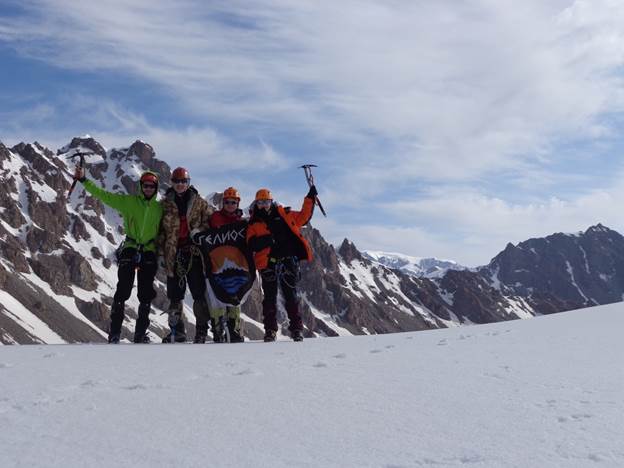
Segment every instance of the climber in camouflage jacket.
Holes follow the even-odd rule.
[[[190,183],[189,172],[183,168],[176,168],[171,175],[172,187],[168,189],[162,202],[163,214],[158,241],[160,252],[163,256],[167,277],[167,295],[170,301],[169,312],[169,324],[172,332],[164,338],[163,342],[186,341],[186,334],[182,315],[183,301],[186,290],[187,282],[193,298],[193,309],[196,319],[196,329],[195,342],[200,343],[205,342],[208,329],[209,309],[206,297],[206,286],[204,262],[201,252],[191,241],[190,232],[195,229],[203,230],[209,228],[209,219],[214,210]]]
[[[159,243],[165,266],[166,272],[168,277],[174,276],[175,270],[176,257],[178,249],[178,235],[180,231],[181,223],[180,214],[175,199],[175,193],[172,187],[166,193],[165,197],[162,202],[164,214],[162,219],[159,237]],[[206,200],[202,198],[194,187],[190,186],[188,190],[189,195],[186,218],[189,233],[194,229],[205,230],[209,225],[209,219],[214,210]]]

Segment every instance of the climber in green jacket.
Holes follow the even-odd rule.
[[[108,192],[85,178],[84,168],[77,167],[74,177],[83,183],[85,190],[93,196],[120,213],[123,218],[126,238],[118,255],[118,281],[111,310],[111,321],[108,343],[119,343],[124,316],[125,302],[131,295],[136,271],[139,305],[134,337],[134,343],[146,343],[150,341],[146,333],[150,322],[149,316],[152,301],[156,295],[153,285],[158,266],[156,241],[163,213],[162,206],[157,200],[159,178],[154,172],[143,172],[139,182],[139,194],[135,195],[120,194]]]

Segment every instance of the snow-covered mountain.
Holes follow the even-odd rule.
[[[528,320],[424,332],[271,343],[246,343],[232,346],[202,345],[209,347],[157,345],[83,346],[0,346],[0,467],[93,467],[216,466],[224,468],[372,467],[579,468],[624,466],[624,375],[622,371],[624,308],[621,303]]]
[[[395,268],[382,265],[380,255],[373,261],[346,239],[338,249],[327,243],[319,231],[310,226],[303,230],[314,250],[315,260],[302,266],[301,303],[307,337],[381,333],[420,330],[515,319],[622,300],[624,290],[624,237],[598,224],[578,235],[555,234],[544,239],[532,239],[516,246],[510,245],[486,266],[472,270],[452,269],[423,276],[404,272],[406,265],[417,265],[416,259],[396,259]],[[90,136],[75,139],[55,153],[37,143],[17,145],[9,149],[0,142],[0,313],[0,343],[19,343],[104,342],[109,320],[109,308],[117,279],[113,253],[123,238],[121,219],[117,213],[86,194],[80,185],[67,200],[71,177],[66,157],[80,150],[95,153],[88,160],[88,176],[107,189],[122,193],[134,193],[140,173],[148,169],[158,172],[165,189],[171,173],[170,167],[158,158],[150,144],[138,141],[125,148],[106,149]],[[253,339],[261,338],[261,295],[257,283],[243,309],[247,336]],[[162,271],[158,279],[151,334],[161,337],[166,331],[166,318],[161,313],[167,306]],[[128,303],[128,320],[123,324],[126,338],[133,328],[137,301],[133,296]],[[448,268],[445,264],[418,260],[423,269]],[[193,336],[193,315],[188,305],[184,311],[190,324],[189,335]],[[285,332],[286,314],[281,309],[280,321]],[[204,194],[212,191],[198,187]]]
[[[363,250],[362,255],[369,260],[373,261],[392,269],[400,270],[404,272],[418,277],[435,278],[440,278],[449,270],[465,270],[467,268],[451,260],[443,260],[435,258],[426,258],[410,256],[403,254],[369,250]]]

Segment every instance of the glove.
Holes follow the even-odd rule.
[[[310,198],[314,199],[318,194],[318,192],[315,186],[316,185],[311,185],[308,193],[306,196],[306,198]]]
[[[201,231],[199,229],[195,228],[190,233],[190,237],[193,243],[197,245],[201,245],[201,243],[203,236],[200,235]]]
[[[83,167],[77,166],[75,169],[74,175],[74,179],[76,179],[80,181],[80,182],[84,182],[86,180],[85,171]]]

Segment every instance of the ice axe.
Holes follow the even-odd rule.
[[[79,163],[77,167],[84,168],[85,164],[85,156],[90,156],[95,154],[93,153],[86,153],[77,151],[73,154],[69,156],[66,157],[66,159],[74,160],[77,157],[79,157]],[[68,194],[67,198],[69,199],[78,181],[75,177],[70,188]]]
[[[313,164],[306,164],[299,167],[303,169],[304,169],[305,174],[308,184],[310,187],[314,185],[314,179],[312,173],[312,168],[317,166]],[[325,211],[318,197],[319,196],[315,196],[315,202],[325,217],[327,216]]]

